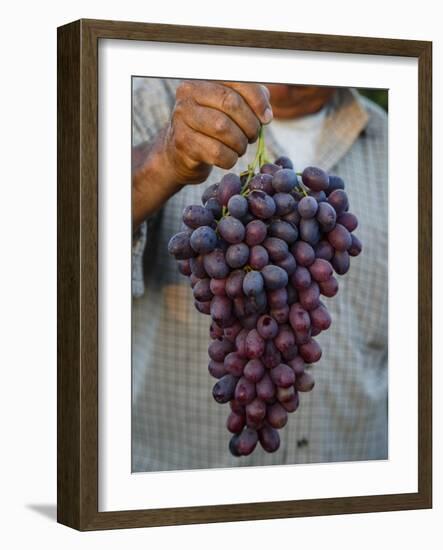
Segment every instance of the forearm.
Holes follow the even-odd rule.
[[[164,145],[164,131],[153,144],[143,144],[134,148],[132,152],[132,159],[133,173],[132,177],[133,193],[132,197],[133,219],[133,230],[136,230],[143,221],[162,207],[165,202],[183,186],[177,182],[176,174],[168,160],[166,151]]]

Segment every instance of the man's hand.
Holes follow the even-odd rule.
[[[184,185],[191,183],[199,183],[207,179],[213,165],[229,170],[245,152],[248,144],[257,140],[260,125],[268,123],[272,120],[272,111],[269,101],[269,93],[266,87],[258,84],[233,83],[229,82],[220,83],[205,81],[183,81],[176,91],[176,103],[169,123],[150,149],[139,147],[134,152],[133,184],[134,188],[133,199],[134,227],[137,227],[141,221],[162,206],[164,202]]]
[[[176,170],[178,183],[202,182],[208,177],[212,164],[229,170],[245,152],[248,144],[257,140],[260,123],[268,123],[273,118],[269,102],[269,94],[264,86],[253,84],[223,83],[184,81],[177,89],[175,106],[171,122],[165,137],[165,143],[169,160]]]

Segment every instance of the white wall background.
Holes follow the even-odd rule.
[[[154,2],[78,0],[71,4],[42,1],[9,3],[2,11],[0,112],[1,166],[0,231],[0,363],[2,376],[0,398],[1,440],[0,465],[0,514],[2,518],[0,541],[7,548],[96,548],[97,544],[106,544],[109,550],[127,545],[131,548],[186,547],[219,549],[233,546],[268,548],[274,545],[294,547],[357,549],[387,548],[391,545],[404,550],[420,547],[430,549],[440,547],[443,515],[443,496],[441,467],[443,455],[441,390],[443,377],[440,370],[442,317],[441,310],[442,248],[442,161],[438,152],[442,151],[443,42],[436,1],[422,0],[419,4],[379,1],[320,0],[306,3],[275,0],[270,3],[226,0],[222,2],[166,0]],[[434,144],[435,265],[434,428],[434,510],[422,511],[147,529],[93,533],[78,533],[55,523],[56,479],[56,105],[56,27],[81,17],[322,33],[344,34],[434,40]]]

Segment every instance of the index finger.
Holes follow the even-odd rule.
[[[246,102],[257,117],[263,124],[267,124],[272,121],[273,117],[272,108],[270,102],[270,92],[263,84],[230,82],[222,82],[223,85],[229,87],[237,92]]]

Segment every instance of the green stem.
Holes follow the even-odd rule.
[[[307,188],[306,187],[303,183],[302,181],[298,181],[297,184],[297,186],[302,193],[303,193],[305,197],[308,196]],[[301,177],[302,173],[298,172],[296,173],[297,177]]]
[[[303,184],[298,184],[298,186],[300,190],[303,194],[305,197],[309,195],[308,194]]]
[[[256,155],[253,162],[249,165],[247,170],[248,176],[241,193],[243,195],[247,192],[249,183],[254,176],[257,169],[261,167],[265,163],[269,162],[268,155],[265,143],[264,132],[264,128],[265,127],[261,126],[259,132]]]

